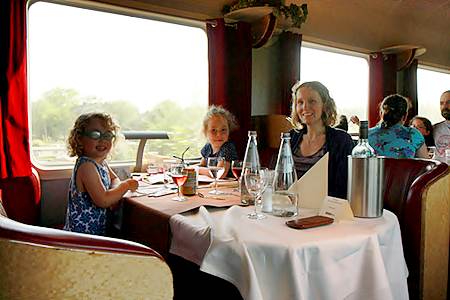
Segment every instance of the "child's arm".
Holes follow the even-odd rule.
[[[199,175],[203,175],[207,176],[212,177],[212,175],[208,168],[206,166],[206,160],[203,156],[200,162],[198,170],[199,170]]]
[[[107,190],[104,186],[96,167],[93,163],[84,163],[79,168],[77,174],[77,187],[80,182],[82,187],[80,190],[84,190],[88,192],[92,199],[95,205],[103,208],[107,208],[117,203],[128,190],[136,190],[138,185],[137,181],[133,179],[128,179],[122,182],[115,175],[113,184],[111,189]]]

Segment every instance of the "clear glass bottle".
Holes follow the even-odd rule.
[[[260,163],[259,156],[257,148],[257,135],[256,131],[248,131],[248,141],[246,149],[245,156],[243,162],[242,170],[240,183],[241,197],[241,203],[245,205],[250,205],[254,204],[254,200],[246,188],[244,179],[241,177],[245,174],[246,168],[259,169],[260,167]]]
[[[281,133],[281,141],[275,170],[275,174],[273,184],[272,207],[272,214],[277,216],[288,217],[297,215],[298,211],[297,195],[288,192],[289,188],[297,181],[297,176],[296,172],[290,144],[290,133]]]
[[[374,157],[375,155],[374,149],[371,147],[368,141],[368,121],[360,121],[359,138],[357,145],[353,148],[351,155],[352,157],[359,158],[365,158]]]

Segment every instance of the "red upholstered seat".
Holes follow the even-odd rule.
[[[40,203],[41,191],[39,175],[36,170],[32,168],[32,176],[0,179],[0,188],[2,191],[3,204],[9,218],[24,223],[34,225],[39,224],[40,210]]]
[[[428,262],[430,245],[427,244],[430,239],[429,234],[439,234],[435,231],[445,231],[447,236],[441,235],[435,239],[434,243],[441,242],[448,244],[448,204],[449,200],[448,165],[433,160],[417,159],[400,159],[386,158],[385,173],[384,207],[396,214],[399,220],[405,257],[409,272],[408,283],[411,299],[426,299],[431,286],[426,285],[431,280],[428,274],[436,275],[441,270],[431,270],[432,263]],[[448,249],[442,249],[443,253],[441,266],[447,274]],[[440,226],[441,230],[434,230],[435,232],[430,232],[431,226]],[[439,280],[446,281],[445,276],[433,280],[435,285]],[[439,213],[443,213],[438,217],[443,221],[433,224]],[[440,187],[430,187],[439,183]],[[441,240],[447,238],[446,242]]]

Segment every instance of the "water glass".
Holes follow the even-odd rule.
[[[429,146],[428,148],[427,146],[429,158],[432,159],[435,157],[436,147],[433,146]]]
[[[214,179],[214,190],[213,190],[208,193],[215,195],[219,195],[224,193],[222,192],[217,190],[217,179],[221,177],[223,175],[224,171],[224,163],[225,161],[223,157],[208,157],[207,162],[207,167],[211,173]]]
[[[267,179],[267,168],[257,168],[255,169],[246,169],[244,176],[245,185],[250,194],[254,196],[255,200],[254,207],[254,212],[247,214],[248,218],[259,220],[267,217],[262,213],[262,198],[261,196],[265,189],[267,185],[268,180]]]
[[[266,213],[271,213],[272,211],[272,203],[273,183],[275,175],[275,170],[267,170],[266,173],[266,179],[267,181],[266,188],[262,195],[262,211]]]
[[[240,160],[233,160],[231,164],[231,166],[232,172],[234,176],[238,181],[239,184],[237,189],[236,190],[237,192],[241,192],[240,188],[241,188],[242,181],[241,172],[242,174],[243,162]]]
[[[288,217],[298,216],[298,195],[295,193],[287,191],[275,191],[272,195],[272,212],[273,216]]]

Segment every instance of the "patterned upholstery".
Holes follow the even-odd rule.
[[[2,274],[0,282],[0,299],[173,299],[172,275],[168,266],[158,253],[143,245],[123,240],[75,233],[60,230],[27,225],[0,216],[0,274]]]
[[[447,287],[449,248],[449,225],[450,177],[447,165],[437,161],[421,159],[401,159],[385,158],[385,182],[384,207],[397,215],[401,229],[404,252],[409,272],[408,285],[411,299],[446,299],[447,293]]]

